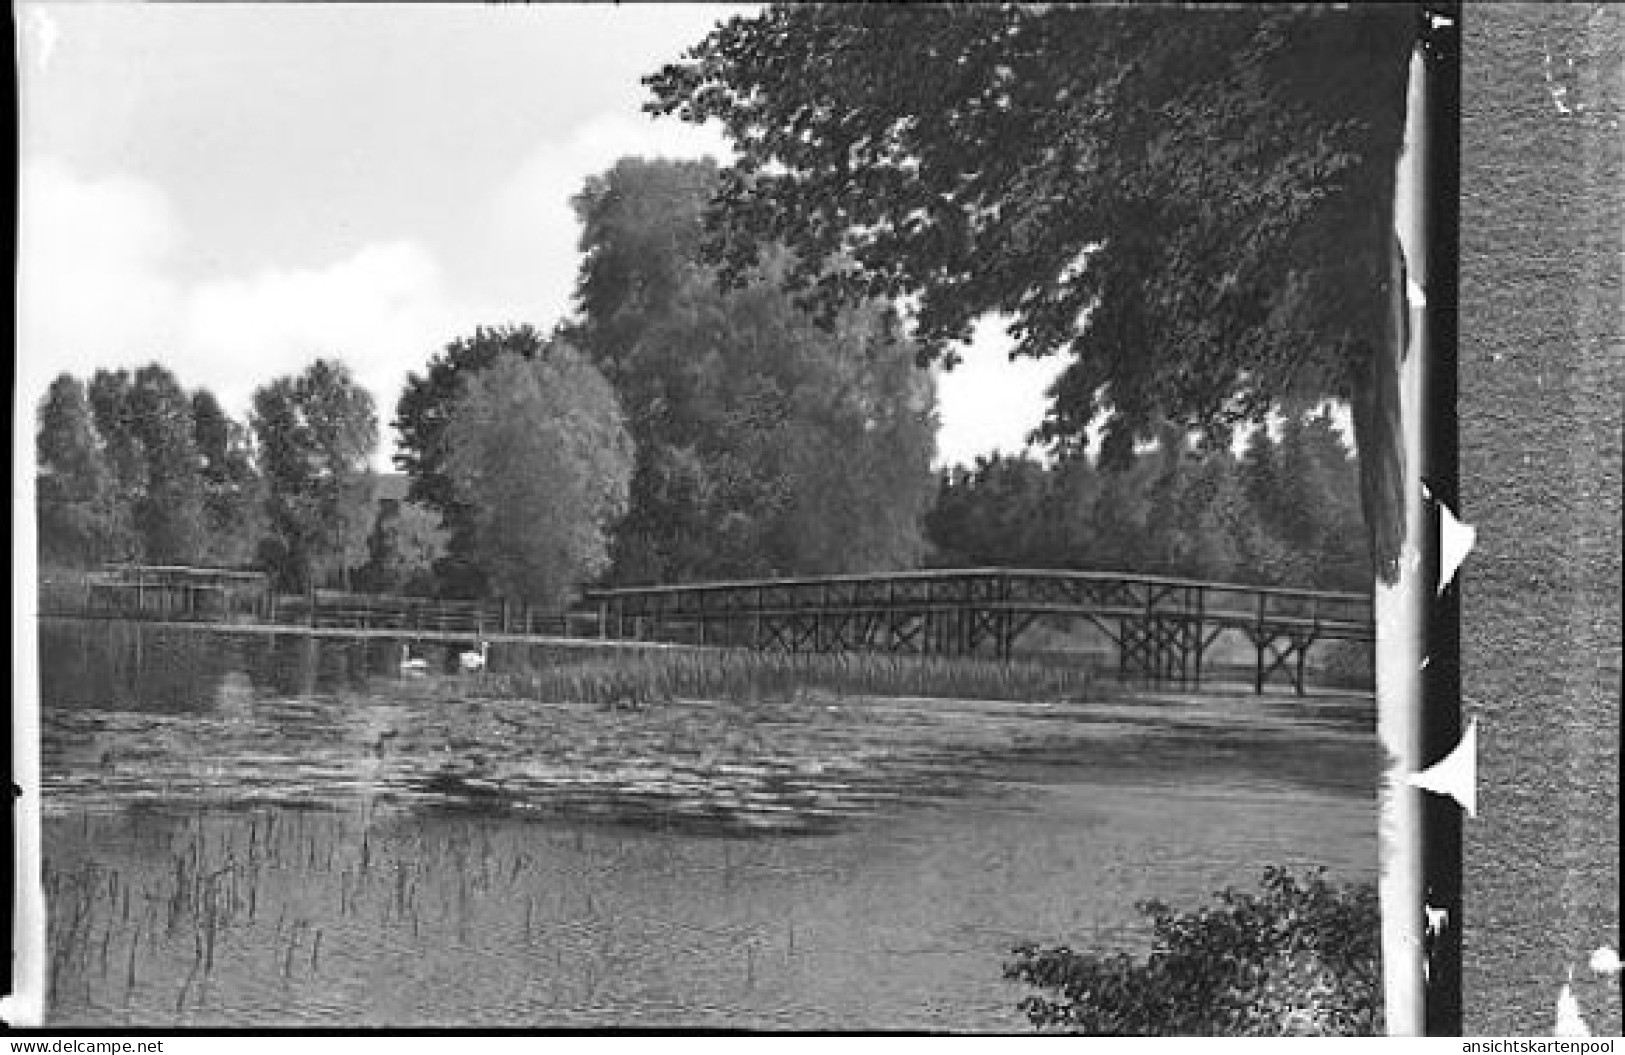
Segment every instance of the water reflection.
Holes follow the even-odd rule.
[[[232,678],[238,692],[243,678],[267,691],[295,696],[363,681],[367,670],[367,642],[357,646],[338,639],[323,641],[301,634],[217,633],[115,620],[42,619],[39,632],[42,710],[117,710],[163,713],[198,713],[216,706],[222,686]]]

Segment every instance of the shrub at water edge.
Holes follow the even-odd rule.
[[[1143,963],[1126,954],[1102,955],[1028,945],[1017,947],[1004,975],[1041,991],[1022,1000],[1020,1007],[1038,1029],[1101,1035],[1373,1035],[1382,1031],[1378,903],[1374,884],[1333,885],[1325,880],[1323,868],[1298,879],[1283,867],[1266,868],[1260,896],[1229,888],[1215,895],[1217,902],[1190,912],[1176,912],[1158,901],[1143,902],[1137,907],[1153,922],[1153,949]]]

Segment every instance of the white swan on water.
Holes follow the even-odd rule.
[[[480,641],[479,646],[479,651],[465,651],[459,654],[459,664],[462,671],[469,673],[480,671],[486,667],[488,659],[489,641]]]
[[[411,653],[411,646],[408,644],[403,646],[403,657],[400,664],[401,674],[407,676],[425,676],[428,671],[428,660],[423,657],[413,657]]]

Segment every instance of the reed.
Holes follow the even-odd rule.
[[[292,1007],[306,994],[353,976],[357,964],[406,949],[419,956],[537,956],[544,934],[571,936],[582,918],[603,917],[602,898],[591,889],[597,870],[573,867],[569,855],[539,854],[547,830],[478,820],[388,815],[375,822],[351,814],[275,809],[263,812],[209,813],[156,820],[113,815],[54,822],[42,876],[48,909],[49,1022],[59,1026],[122,1024],[155,1027],[237,1023],[243,1013],[264,1013],[256,994],[272,993]],[[614,847],[593,842],[592,854],[611,854]]]
[[[814,691],[840,696],[921,697],[1014,701],[1081,701],[1089,698],[1093,673],[1087,668],[1033,659],[1002,661],[982,658],[903,655],[875,653],[797,654],[722,649],[709,651],[655,652],[610,656],[588,653],[520,671],[482,675],[482,689],[495,695],[532,699],[542,703],[576,703],[633,709],[680,699],[701,699],[734,702],[789,701]]]

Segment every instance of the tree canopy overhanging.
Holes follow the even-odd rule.
[[[1235,424],[1329,397],[1353,401],[1363,456],[1382,417],[1361,411],[1394,344],[1392,200],[1416,10],[1412,5],[1189,7],[1182,5],[776,5],[755,16],[733,18],[647,80],[650,111],[698,123],[719,120],[738,151],[709,213],[706,251],[730,281],[748,273],[762,245],[785,244],[795,253],[789,282],[826,315],[855,296],[918,297],[913,334],[924,358],[950,362],[980,316],[1007,315],[1018,356],[1070,355],[1038,435],[1064,450],[1082,445],[1092,422],[1104,421],[1103,456],[1116,462],[1166,419],[1222,437]],[[1372,524],[1380,568],[1392,535]],[[1368,521],[1382,495],[1365,480]]]

